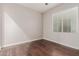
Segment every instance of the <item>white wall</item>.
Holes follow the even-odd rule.
[[[28,8],[26,8],[22,6],[15,4],[5,4],[3,7],[3,12],[4,18],[3,16],[4,20],[3,18],[4,22],[4,30],[5,28],[4,33],[4,46],[8,46],[20,43],[27,42],[39,39],[43,38],[42,37],[42,23],[41,14],[35,11],[31,10]]]
[[[52,23],[52,15],[53,13],[57,13],[57,12],[65,10],[76,6],[79,6],[79,4],[63,4],[59,6],[44,13],[43,16],[43,39],[45,39],[59,43],[73,48],[79,49],[79,33],[56,33],[52,31],[53,24]],[[79,30],[79,29],[78,28],[78,30]]]
[[[78,4],[64,4],[60,6],[55,8],[48,11],[43,14],[43,26],[42,25],[42,15],[39,13],[35,11],[31,10],[28,8],[26,8],[22,6],[20,6],[16,4],[7,4],[3,6],[3,16],[4,16],[2,20],[3,20],[4,24],[3,22],[4,26],[4,33],[3,31],[4,35],[3,40],[4,46],[7,46],[16,44],[24,42],[28,42],[33,40],[40,39],[42,38],[42,32],[43,32],[43,38],[48,40],[57,42],[58,43],[68,46],[79,49],[79,33],[54,33],[52,30],[52,13],[58,12],[64,10],[75,6],[79,6]],[[43,27],[43,31],[42,31],[42,27]],[[0,28],[0,32],[2,31]],[[0,26],[1,29],[1,25]],[[0,23],[1,24],[1,21]]]
[[[0,49],[2,45],[2,6],[0,4]]]

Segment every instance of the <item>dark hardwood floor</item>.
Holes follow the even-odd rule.
[[[25,43],[20,45],[3,48],[0,52],[0,55],[3,56],[79,56],[79,50],[78,50],[64,46],[56,43],[52,42],[42,39],[40,40],[34,41],[29,43]]]

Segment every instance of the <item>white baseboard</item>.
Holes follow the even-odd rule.
[[[76,47],[69,45],[61,43],[58,42],[51,39],[49,40],[49,38],[42,38],[49,41],[57,43],[68,47],[79,50],[79,48],[77,47]]]
[[[41,40],[39,39],[32,39],[34,40],[30,40],[21,42],[15,43],[4,45],[3,46],[3,47],[7,47],[17,45],[25,43],[27,43],[37,40]]]

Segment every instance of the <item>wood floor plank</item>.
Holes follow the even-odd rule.
[[[1,50],[0,51],[0,56],[79,56],[79,50],[74,49],[69,47],[64,46],[57,43],[52,42],[42,39],[40,40],[35,41],[28,43],[26,43],[14,46],[4,48]]]

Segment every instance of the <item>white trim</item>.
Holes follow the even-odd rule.
[[[62,23],[61,28],[61,32],[63,32],[63,18],[61,18],[61,25]]]
[[[78,15],[79,17],[78,12],[78,7],[73,7],[75,8],[72,8],[65,10],[58,12],[57,12],[53,14],[52,15],[52,20],[53,18],[53,17],[61,14],[69,12],[73,10],[77,10],[75,11],[76,13],[76,21],[75,19],[76,23],[76,27],[75,31],[76,29],[75,33],[79,32],[78,31],[78,17],[79,19]],[[65,33],[63,31],[63,18],[61,18],[62,20],[62,26],[61,30],[62,28],[61,32],[59,32],[60,33],[63,32],[61,33]],[[71,32],[68,33],[72,33],[72,29],[71,28]],[[57,29],[58,31],[58,26]],[[54,30],[53,31],[54,33]]]
[[[79,48],[70,46],[71,45],[68,45],[55,41],[51,39],[50,40],[47,38],[43,38],[46,40],[57,43],[68,47],[79,50]]]
[[[79,17],[79,13],[78,8],[77,6],[76,13],[76,32],[78,32],[79,31],[78,29],[78,25],[79,21],[78,23]]]
[[[39,39],[32,39],[34,40],[30,40],[26,41],[28,40],[21,42],[15,43],[4,45],[3,44],[3,48],[6,47],[17,45],[25,43],[27,43],[37,40],[41,40]]]

